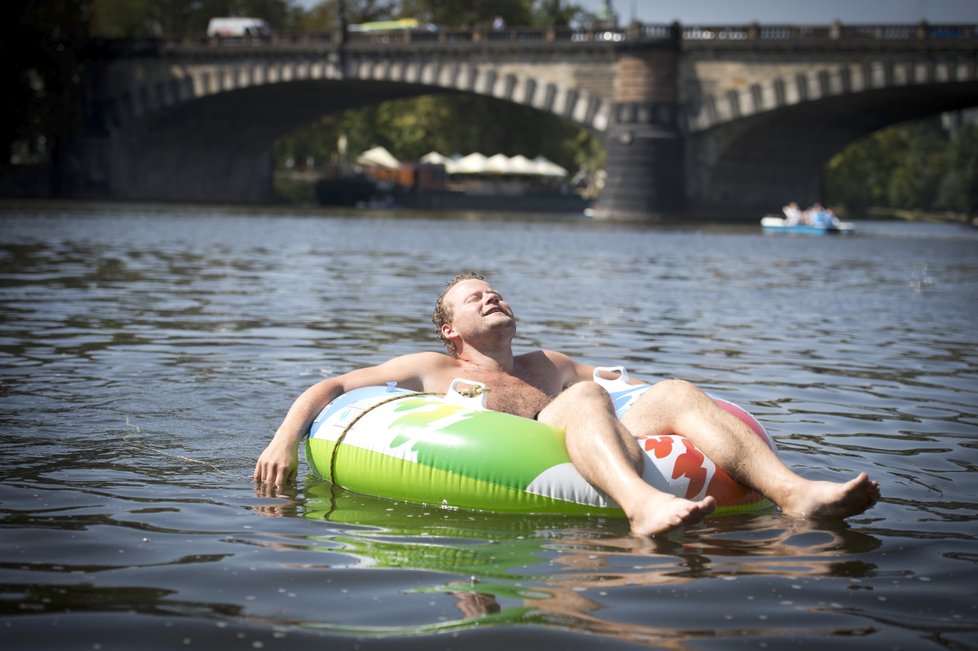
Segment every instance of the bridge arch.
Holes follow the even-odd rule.
[[[415,60],[401,61],[386,59],[353,59],[348,64],[345,72],[348,77],[371,81],[420,84],[429,87],[487,96],[551,113],[598,132],[607,130],[611,103],[605,98],[574,86],[553,81],[526,71],[527,67],[485,62],[447,62],[439,60]]]
[[[354,81],[383,83],[391,90],[392,100],[403,95],[393,88],[397,85],[406,85],[429,92],[456,91],[486,96],[548,112],[597,132],[603,132],[608,128],[611,103],[609,99],[593,92],[527,72],[523,66],[474,62],[447,62],[439,60],[401,60],[386,58],[351,58],[342,64],[323,59],[268,61],[226,61],[162,66],[155,70],[144,69],[144,74],[114,96],[102,100],[111,115],[138,118],[207,96],[265,85],[307,81],[349,82]]]
[[[733,89],[707,96],[687,107],[686,122],[686,133],[694,134],[734,120],[745,118],[805,102],[814,102],[831,97],[879,90],[959,83],[965,84],[976,81],[976,64],[974,58],[964,59],[909,58],[901,61],[886,57],[861,62],[814,66],[808,70],[787,76],[776,76],[740,89]]]
[[[742,89],[725,91],[705,98],[687,117],[687,180],[691,214],[714,217],[755,215],[771,211],[792,200],[805,204],[824,199],[822,184],[824,167],[830,158],[851,143],[875,131],[897,123],[978,105],[978,78],[974,59],[944,59],[924,58],[900,60],[881,58],[861,63],[817,66],[803,73],[769,79]]]
[[[134,71],[107,71],[107,82],[119,75],[119,82],[105,84],[116,91],[100,98],[91,112],[101,116],[111,152],[107,159],[115,197],[137,199],[171,198],[177,191],[186,200],[263,202],[273,198],[271,145],[277,138],[324,115],[384,101],[444,92],[473,94],[515,103],[554,115],[599,132],[608,128],[609,103],[598,95],[502,64],[406,60],[378,57],[351,57],[341,62],[324,56],[295,59],[236,59],[171,62],[164,60],[145,62]]]

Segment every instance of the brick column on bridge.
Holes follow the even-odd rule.
[[[607,181],[595,208],[595,216],[600,219],[622,221],[650,221],[681,216],[684,210],[684,140],[679,125],[679,51],[677,38],[665,44],[661,43],[625,49],[620,52],[616,68],[615,91],[611,120],[605,139],[607,155]]]

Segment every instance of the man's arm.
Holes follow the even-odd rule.
[[[449,358],[438,353],[419,353],[395,358],[380,365],[361,369],[319,382],[302,393],[291,406],[272,439],[258,459],[253,476],[254,480],[270,484],[283,484],[295,477],[298,465],[298,446],[314,419],[327,404],[342,394],[358,388],[381,385],[391,381],[397,382],[401,387],[413,390],[423,390],[426,376]]]

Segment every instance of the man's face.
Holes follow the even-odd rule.
[[[516,320],[511,308],[498,292],[493,289],[485,280],[470,279],[459,282],[451,288],[445,298],[452,311],[452,327],[466,338],[470,332],[474,333],[501,328],[515,328]]]

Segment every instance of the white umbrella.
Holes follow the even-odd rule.
[[[420,162],[428,164],[439,165],[448,165],[451,161],[451,159],[436,151],[432,151],[420,158]]]
[[[524,156],[519,154],[509,159],[509,164],[512,174],[526,176],[538,175],[538,170],[535,164]]]
[[[389,152],[382,146],[377,146],[361,153],[356,159],[356,163],[365,166],[372,166],[393,169],[400,167],[401,163]]]
[[[567,174],[567,170],[542,156],[539,156],[532,160],[540,175],[547,176],[565,177]]]
[[[487,159],[486,164],[486,171],[490,173],[499,174],[513,174],[510,162],[510,158],[503,154],[499,153]]]
[[[466,156],[459,160],[454,162],[448,169],[449,173],[456,174],[481,174],[487,172],[487,158],[481,153],[476,152]]]

